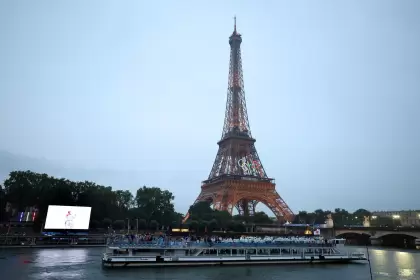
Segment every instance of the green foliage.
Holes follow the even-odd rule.
[[[389,227],[401,226],[401,221],[398,219],[394,219],[391,217],[379,216],[374,219],[371,219],[371,226],[391,226]]]
[[[175,228],[181,227],[183,216],[179,213],[175,212],[173,203],[174,197],[171,192],[155,187],[149,187],[143,186],[136,191],[134,196],[129,190],[114,190],[110,187],[96,184],[92,182],[75,182],[29,171],[13,171],[0,187],[0,222],[10,220],[10,212],[3,211],[8,203],[18,212],[34,207],[39,211],[34,226],[40,228],[46,216],[48,205],[64,205],[87,206],[92,207],[90,227],[107,230],[111,227],[116,230],[129,228],[143,230],[157,230],[162,227],[171,226]],[[242,232],[246,230],[246,225],[263,224],[273,224],[272,219],[263,212],[257,212],[252,216],[247,217],[239,216],[232,217],[228,212],[214,210],[209,202],[199,202],[189,208],[190,217],[186,225],[192,230],[200,232],[207,231],[226,231]],[[362,225],[364,216],[371,216],[370,212],[364,209],[358,209],[353,214],[343,209],[338,208],[333,211],[325,211],[319,208],[313,212],[300,211],[295,217],[293,223],[308,224],[321,224],[325,222],[327,215],[331,213],[335,226],[354,225]],[[390,218],[379,217],[371,220],[371,225],[383,225],[396,226],[401,221]]]
[[[120,230],[125,228],[125,224],[124,220],[115,220],[112,225],[113,229]]]
[[[202,201],[204,202],[199,202],[193,205],[189,208],[190,218],[188,222],[189,228],[193,230],[203,232],[206,228],[208,232],[217,230],[228,231],[246,231],[245,224],[272,224],[273,220],[267,216],[264,212],[257,212],[252,216],[246,217],[237,215],[233,217],[226,211],[222,211],[212,210],[210,202]]]
[[[238,232],[244,232],[246,231],[245,227],[244,222],[241,222],[233,220],[229,223],[228,228],[229,231]]]
[[[64,205],[87,206],[92,207],[90,227],[107,229],[111,227],[118,229],[124,228],[129,219],[131,228],[136,228],[138,219],[139,229],[146,229],[151,224],[154,230],[159,225],[167,226],[174,222],[179,225],[183,215],[175,212],[173,202],[174,196],[168,191],[153,187],[149,188],[144,186],[137,190],[135,198],[129,190],[114,190],[110,187],[99,185],[92,182],[75,182],[29,171],[13,171],[4,182],[4,187],[0,186],[0,209],[5,209],[6,202],[11,203],[12,207],[19,212],[34,207],[38,209],[38,214],[35,222],[39,223],[45,220],[49,205]],[[0,214],[0,221],[6,221],[12,217],[6,217],[3,210]]]
[[[174,212],[174,206],[172,202],[174,198],[173,194],[166,190],[162,191],[160,188],[154,187],[149,188],[145,186],[137,190],[134,200],[137,208],[141,210],[141,216],[149,222],[152,220],[159,221],[164,225],[168,225],[172,222],[175,217]]]
[[[216,230],[218,226],[218,221],[216,219],[212,219],[212,220],[208,222],[208,230],[211,231]]]
[[[108,218],[104,218],[106,219],[103,219],[102,224],[103,228],[107,228],[111,226],[112,224],[112,220]]]
[[[213,216],[214,212],[209,202],[203,201],[202,202],[198,202],[190,207],[189,210],[190,215],[190,219],[197,220],[211,220]]]
[[[154,230],[158,230],[159,224],[156,220],[151,220],[149,224],[149,228]]]
[[[271,224],[274,222],[273,221],[266,213],[262,212],[255,212],[253,216],[246,217],[238,215],[234,216],[233,219],[238,222],[242,223],[244,222],[247,224]]]
[[[145,219],[138,219],[138,227],[140,230],[148,228],[147,227],[147,223]]]
[[[7,219],[6,218],[6,212],[5,210],[6,206],[5,191],[2,185],[0,185],[0,221]]]
[[[331,214],[335,226],[341,227],[339,226],[359,225],[363,225],[364,216],[371,216],[371,213],[367,210],[363,209],[359,209],[352,213],[351,213],[344,209],[336,208],[334,212],[330,211],[325,211],[321,209],[318,209],[311,213],[304,211],[300,211],[295,217],[293,223],[302,224],[324,224],[328,214]]]
[[[189,229],[192,230],[197,231],[199,228],[199,222],[195,220],[190,220],[189,223]]]
[[[89,228],[92,229],[98,229],[100,225],[100,222],[96,220],[92,220],[91,218]]]
[[[232,219],[232,216],[226,211],[219,211],[215,210],[213,214],[214,219],[217,221],[219,229],[220,228],[226,228],[229,224]]]

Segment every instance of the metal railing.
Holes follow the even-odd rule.
[[[129,241],[110,241],[107,245],[125,249],[128,248],[165,248],[169,249],[190,248],[246,248],[269,247],[271,248],[292,247],[300,247],[327,248],[334,247],[334,245],[329,243],[324,243],[320,244],[314,243],[286,242],[220,242],[190,242],[174,241],[166,242],[162,240],[150,241],[137,241],[135,240],[131,242]]]
[[[101,245],[106,246],[106,237],[66,237],[44,236],[0,236],[0,246],[53,246],[53,245],[57,246],[64,245],[73,246],[94,245],[98,246]]]

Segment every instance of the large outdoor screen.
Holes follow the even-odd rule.
[[[43,229],[53,229],[76,230],[87,230],[89,227],[90,217],[91,211],[91,207],[65,206],[49,205],[45,224]]]

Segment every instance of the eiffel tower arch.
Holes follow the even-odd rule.
[[[276,190],[274,179],[268,177],[256,150],[255,144],[256,140],[252,136],[246,106],[240,44],[242,43],[242,36],[236,31],[236,17],[235,20],[234,31],[229,38],[230,50],[230,63],[225,117],[221,140],[217,143],[219,148],[210,173],[207,180],[203,181],[200,192],[194,204],[200,201],[210,201],[213,205],[214,209],[227,211],[232,214],[234,208],[238,209],[239,215],[254,215],[257,203],[263,203],[271,210],[279,221],[292,221],[294,214]],[[188,213],[183,221],[188,220]]]

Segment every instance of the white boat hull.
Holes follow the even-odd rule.
[[[269,256],[250,256],[247,260],[245,256],[239,257],[174,257],[165,257],[158,262],[155,257],[121,257],[103,258],[102,263],[103,267],[107,268],[128,267],[166,267],[173,266],[171,267],[184,266],[209,266],[232,265],[256,265],[279,264],[309,264],[332,263],[346,263],[367,260],[363,257],[355,257],[345,255],[341,256],[325,256],[321,257],[317,256],[313,257],[309,256],[302,257],[298,256],[294,257],[288,256],[279,257]]]

